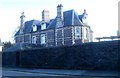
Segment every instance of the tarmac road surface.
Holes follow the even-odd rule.
[[[72,71],[64,70],[60,70],[46,69],[28,69],[14,68],[4,68],[3,67],[2,72],[1,74],[2,78],[119,78],[115,75],[110,75],[110,76],[108,75],[113,73],[106,73],[108,76],[102,75],[101,73],[101,76],[97,75],[99,76],[95,75],[97,73],[91,73],[92,74],[94,75],[90,75],[90,73],[89,74],[87,75],[88,74],[84,75],[80,74],[82,75],[77,75],[77,73],[84,73],[86,71],[74,71],[76,70]],[[106,72],[102,72],[104,73]],[[114,72],[113,74],[115,74]]]

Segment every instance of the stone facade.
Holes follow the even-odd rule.
[[[57,46],[70,45],[77,44],[81,43],[92,42],[92,31],[89,25],[85,23],[82,22],[84,15],[87,15],[86,11],[81,15],[77,15],[77,13],[73,10],[65,11],[63,14],[62,10],[63,6],[61,4],[57,6],[57,15],[55,19],[51,19],[50,21],[44,21],[46,17],[42,17],[43,19],[42,21],[34,20],[28,21],[24,23],[24,19],[25,17],[22,12],[21,20],[23,20],[21,24],[22,24],[19,31],[16,33],[15,38],[16,44],[22,43],[37,44],[35,45],[40,44],[45,47]],[[45,10],[41,13],[44,14]],[[23,30],[23,33],[20,32]],[[47,15],[49,16],[48,13]],[[44,16],[43,14],[42,16]],[[24,28],[23,26],[24,24]]]

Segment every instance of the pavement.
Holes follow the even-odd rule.
[[[90,70],[71,70],[57,69],[40,69],[26,68],[2,68],[2,75],[6,76],[10,76],[15,74],[16,75],[19,76],[19,75],[22,76],[26,76],[27,73],[29,76],[31,72],[31,75],[36,76],[46,76],[44,75],[51,76],[83,76],[96,77],[120,77],[120,76],[119,76],[120,72],[116,71],[104,71]],[[14,72],[18,72],[20,73],[17,75],[18,74]]]

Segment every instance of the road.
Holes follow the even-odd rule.
[[[2,76],[60,76],[58,75],[48,74],[42,73],[33,72],[35,73],[31,72],[26,71],[28,72],[24,71],[21,71],[8,69],[3,69],[2,72]]]
[[[83,75],[85,76],[79,75],[65,75],[63,71],[62,73],[64,74],[47,73],[46,72],[47,70],[43,70],[45,69],[41,70],[43,69],[38,70],[42,72],[37,72],[37,70],[32,70],[34,71],[22,69],[17,70],[19,69],[15,70],[17,69],[13,69],[9,68],[11,69],[7,68],[3,68],[2,71],[2,78],[116,78],[118,77],[108,76],[110,77],[106,76],[98,76],[100,77],[96,76],[87,76]],[[57,72],[56,69],[55,71]],[[49,68],[48,71],[49,72]],[[44,72],[42,71],[46,71]]]

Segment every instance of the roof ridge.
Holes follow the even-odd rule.
[[[71,10],[63,11],[65,12],[74,11],[76,10],[72,9]]]

